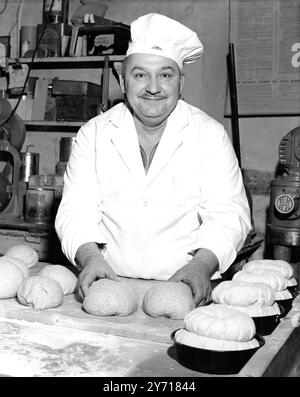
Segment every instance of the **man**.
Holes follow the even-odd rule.
[[[148,14],[137,19],[131,26],[131,40],[123,65],[123,72],[120,80],[126,101],[115,106],[105,113],[93,118],[82,127],[76,137],[65,175],[63,196],[56,219],[56,229],[62,243],[62,249],[69,260],[81,269],[78,281],[78,292],[82,299],[91,283],[99,278],[108,278],[116,280],[121,276],[136,278],[183,281],[191,286],[196,306],[209,303],[211,288],[210,277],[218,270],[222,273],[232,264],[251,227],[250,212],[237,160],[229,138],[222,125],[200,110],[180,100],[184,77],[182,72],[183,64],[195,61],[203,53],[203,47],[196,33],[178,22],[159,14]]]

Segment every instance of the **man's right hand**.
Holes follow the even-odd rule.
[[[108,278],[114,280],[119,281],[117,276],[111,267],[104,258],[97,246],[92,243],[87,243],[92,245],[85,245],[79,248],[76,257],[77,261],[82,269],[77,281],[76,292],[79,298],[83,300],[85,296],[88,289],[94,281],[103,278]]]

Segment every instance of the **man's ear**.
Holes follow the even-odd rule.
[[[125,85],[124,76],[121,72],[119,75],[119,83],[123,94],[125,94]]]
[[[182,95],[182,93],[184,82],[184,77],[185,77],[183,73],[182,72],[180,79],[180,95]]]

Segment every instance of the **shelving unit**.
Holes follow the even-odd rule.
[[[9,65],[20,64],[28,64],[32,70],[51,69],[66,69],[95,68],[103,69],[103,72],[105,67],[112,68],[112,72],[117,80],[119,71],[116,69],[117,62],[120,69],[121,64],[125,57],[125,55],[112,55],[108,54],[106,55],[96,56],[62,57],[35,58],[32,62],[32,58],[13,58],[9,59]],[[27,131],[52,132],[57,132],[76,133],[84,121],[79,122],[36,120],[26,120],[25,123]],[[103,86],[108,90],[108,82],[103,82]],[[108,76],[108,73],[103,73],[103,76]],[[108,97],[108,92],[105,93]]]
[[[33,131],[46,132],[44,133],[51,132],[67,132],[72,133],[77,132],[80,127],[80,126],[84,124],[84,122],[71,122],[63,121],[65,122],[54,121],[40,120],[42,121],[36,120],[26,120],[28,121],[24,121],[26,128],[27,131]]]
[[[82,65],[86,66],[87,65],[91,67],[99,67],[99,63],[103,63],[108,55],[110,64],[117,62],[123,62],[125,55],[112,55],[108,54],[106,55],[99,56],[95,56],[63,57],[55,57],[39,58],[35,58],[33,62],[31,58],[12,58],[9,60],[9,64],[21,63],[28,64],[32,64],[32,68],[37,69],[52,67],[55,65],[56,68],[66,68],[70,65],[72,67],[82,67]]]

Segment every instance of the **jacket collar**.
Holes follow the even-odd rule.
[[[142,161],[139,146],[138,136],[136,130],[133,118],[129,110],[125,104],[119,104],[115,110],[109,116],[109,120],[114,127],[111,131],[111,140],[118,151],[124,162],[140,186],[145,187],[151,183],[164,168],[170,160],[173,155],[183,142],[184,136],[184,128],[188,125],[191,114],[189,106],[182,101],[179,101],[176,107],[169,117],[167,124],[147,174],[145,172]]]

